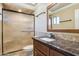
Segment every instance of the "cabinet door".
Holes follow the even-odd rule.
[[[39,51],[39,50],[35,49],[34,52],[34,56],[46,56]]]
[[[51,49],[50,50],[50,56],[65,56],[63,54],[55,50]]]
[[[44,54],[48,56],[49,56],[49,47],[46,46],[40,42],[34,40],[34,48],[36,48]]]

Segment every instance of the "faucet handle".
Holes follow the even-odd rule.
[[[55,35],[53,33],[49,33],[49,37],[55,39]]]

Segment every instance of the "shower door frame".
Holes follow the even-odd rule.
[[[14,51],[9,52],[5,54],[4,51],[4,45],[3,41],[4,43],[3,31],[3,13],[4,9],[6,11],[11,11],[12,12],[24,14],[34,16],[34,21],[33,25],[34,33],[33,31],[34,34],[33,35],[35,36],[35,15],[34,14],[30,14],[22,12],[20,12],[12,10],[2,8],[2,41],[1,39],[2,50],[1,54],[4,55],[16,52],[23,50],[21,49]]]

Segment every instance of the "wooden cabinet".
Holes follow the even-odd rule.
[[[34,48],[40,51],[45,55],[49,55],[49,48],[43,44],[37,41],[34,41]]]
[[[35,49],[34,54],[36,56],[46,56],[42,53],[37,49]]]
[[[50,56],[65,56],[63,54],[53,49],[50,49]]]
[[[41,42],[36,40],[33,40],[34,44],[34,56],[65,56],[63,54],[59,52],[52,48],[52,49],[48,46],[47,46]]]

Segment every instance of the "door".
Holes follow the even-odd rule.
[[[4,10],[3,13],[3,32],[4,30],[3,37],[4,37],[3,42],[3,46],[4,54],[11,52],[20,50],[24,48],[26,46],[32,44],[32,37],[34,33],[34,24],[33,26],[34,22],[34,16],[29,15],[25,14],[18,13],[10,11],[8,11]]]

